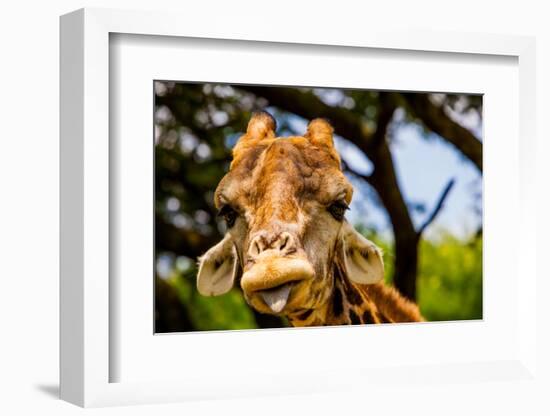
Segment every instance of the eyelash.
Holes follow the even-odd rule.
[[[220,209],[217,215],[223,218],[228,228],[234,227],[233,226],[238,216],[238,215],[237,211],[232,208],[232,207],[228,205],[223,205]]]
[[[334,201],[327,209],[330,214],[338,221],[343,221],[345,215],[345,211],[349,210],[349,206],[345,202],[341,201]],[[238,212],[228,205],[223,205],[218,213],[218,216],[223,218],[228,228],[233,227],[238,216]]]
[[[349,206],[343,201],[339,200],[332,203],[327,209],[329,213],[333,216],[333,218],[340,222],[343,221],[345,215],[345,211],[349,209]]]

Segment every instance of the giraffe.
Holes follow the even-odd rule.
[[[342,172],[340,158],[334,146],[333,129],[325,119],[315,119],[310,122],[304,136],[275,137],[276,122],[268,112],[258,112],[251,117],[244,135],[240,137],[233,149],[233,158],[228,172],[221,180],[214,194],[214,202],[228,229],[223,239],[199,258],[199,270],[197,276],[197,289],[202,295],[215,296],[226,293],[236,284],[240,285],[246,302],[260,313],[286,316],[291,326],[347,325],[423,321],[417,306],[403,297],[393,288],[383,283],[384,269],[381,250],[373,243],[357,232],[344,217],[352,198],[353,188]]]

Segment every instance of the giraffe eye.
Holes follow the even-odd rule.
[[[348,211],[349,207],[343,200],[339,200],[334,202],[327,208],[330,214],[338,221],[343,221],[345,214],[345,213],[347,209]]]
[[[217,216],[223,217],[224,221],[225,221],[228,228],[234,227],[233,226],[238,216],[238,215],[237,211],[230,206],[228,205],[223,205],[219,211]]]

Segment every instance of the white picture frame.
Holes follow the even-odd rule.
[[[472,382],[483,388],[483,380],[501,380],[536,383],[536,329],[534,319],[523,319],[536,315],[536,273],[534,255],[525,242],[535,240],[536,218],[525,213],[535,212],[534,188],[531,180],[535,167],[534,143],[535,139],[535,43],[533,38],[503,35],[363,30],[358,34],[352,30],[329,34],[321,28],[278,30],[272,25],[254,25],[241,34],[234,32],[235,22],[221,20],[211,27],[189,19],[184,27],[181,23],[183,17],[176,14],[92,9],[83,9],[61,17],[61,352],[61,398],[81,406],[98,406],[191,400],[199,398],[236,397],[273,394],[292,394],[369,387],[382,384],[381,391],[398,377],[404,384],[418,381],[428,386],[436,382]],[[423,363],[404,369],[371,366],[367,375],[358,368],[319,368],[318,372],[296,375],[289,382],[287,374],[270,374],[269,380],[230,379],[228,374],[221,374],[218,381],[206,375],[175,381],[112,382],[111,365],[117,358],[110,346],[110,312],[114,308],[109,279],[112,265],[109,250],[111,219],[109,206],[110,170],[112,163],[109,152],[109,37],[118,33],[138,35],[188,38],[221,39],[228,41],[269,42],[292,44],[433,52],[444,54],[499,55],[517,58],[519,70],[519,196],[517,273],[523,271],[517,293],[515,318],[522,323],[517,334],[517,354],[495,361]],[[319,382],[319,374],[329,375],[330,381]]]

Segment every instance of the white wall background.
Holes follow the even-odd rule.
[[[62,0],[40,1],[4,1],[0,10],[0,141],[0,179],[1,183],[0,224],[0,414],[11,415],[36,413],[61,415],[79,413],[81,409],[57,400],[58,378],[58,133],[59,42],[58,16],[83,6],[186,11],[208,23],[208,16],[219,13],[228,17],[238,12],[279,25],[325,25],[328,31],[338,30],[338,24],[379,25],[389,22],[402,26],[431,28],[441,30],[537,35],[538,108],[540,215],[538,250],[540,261],[549,246],[542,236],[550,231],[548,217],[542,218],[550,210],[549,187],[550,130],[546,121],[550,111],[550,27],[544,1],[526,0],[509,2],[468,0],[454,2],[430,1],[379,1],[373,4],[345,0],[326,2],[303,2],[280,0],[272,2],[248,2],[236,0],[216,3],[204,0],[187,7],[182,1],[154,0],[90,0],[86,2]],[[409,393],[426,395],[426,409],[407,408],[406,397],[396,398],[389,389],[386,397],[368,398],[343,393],[324,395],[207,402],[93,410],[97,415],[148,414],[155,412],[166,414],[230,414],[293,415],[303,413],[330,414],[407,413],[476,414],[544,414],[550,406],[535,402],[535,397],[543,397],[543,391],[529,391],[529,386],[518,386],[499,383],[481,391],[474,386],[456,384],[452,394],[438,386],[415,389]],[[548,364],[549,338],[546,324],[539,323],[539,333],[542,341],[539,359],[546,378],[550,373]],[[539,262],[539,276],[550,276],[549,267]],[[540,313],[550,318],[549,305],[539,304]],[[539,292],[548,293],[549,284],[543,280],[538,288]]]

